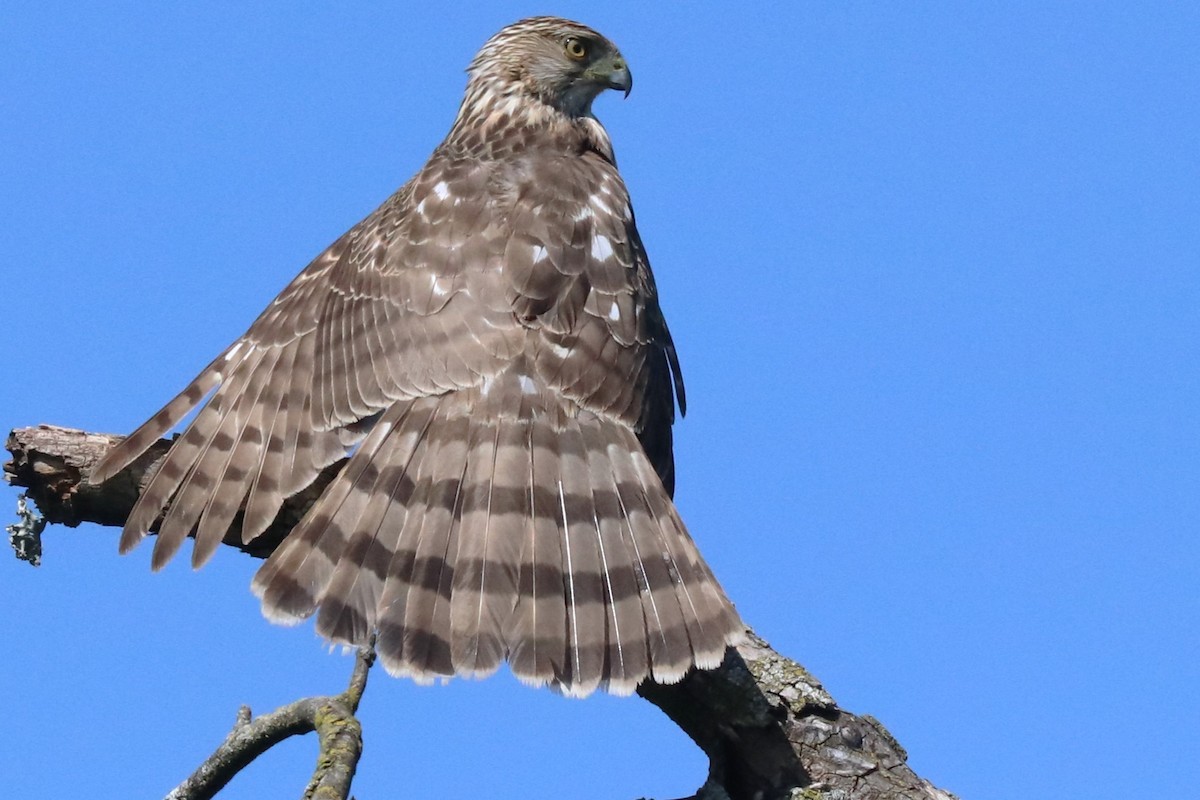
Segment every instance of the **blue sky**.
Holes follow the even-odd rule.
[[[1187,797],[1200,780],[1200,544],[1200,103],[1200,12],[1192,3],[935,3],[655,4],[615,2],[442,8],[404,4],[186,3],[26,4],[0,13],[0,242],[8,330],[1,340],[0,425],[47,423],[127,433],[220,351],[307,261],[405,181],[449,128],[474,50],[504,23],[547,10],[589,23],[621,45],[637,80],[631,98],[603,97],[595,109],[611,132],[684,365],[691,413],[678,427],[679,508],[744,617],[777,648],[807,665],[846,709],[876,715],[902,742],[919,774],[966,798],[1107,796],[1132,782],[1160,797]],[[339,691],[352,665],[311,633],[266,624],[247,586],[257,563],[230,551],[196,574],[182,560],[151,576],[148,547],[120,559],[114,529],[51,529],[41,569],[0,558],[0,669],[14,741],[0,756],[11,796],[161,797],[222,740],[242,702],[261,713],[305,694]],[[635,699],[571,701],[520,686],[510,675],[425,689],[378,672],[362,706],[367,748],[356,785],[357,796],[681,797],[703,780],[704,757],[652,707]],[[305,738],[273,752],[227,789],[227,799],[299,795],[316,748]]]

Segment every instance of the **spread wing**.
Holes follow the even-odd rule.
[[[345,455],[367,430],[364,423],[396,400],[449,391],[478,383],[519,345],[520,326],[490,298],[500,280],[496,238],[500,235],[481,184],[487,179],[480,165],[435,156],[413,180],[310,263],[280,294],[241,337],[212,362],[181,393],[107,455],[94,469],[90,481],[100,483],[117,473],[209,397],[144,490],[126,524],[121,545],[124,552],[139,542],[170,501],[152,557],[155,569],[165,564],[195,527],[197,542],[192,561],[199,566],[212,555],[244,501],[243,538],[249,542],[271,523],[285,498],[309,484],[322,469]]]
[[[209,559],[242,507],[242,540],[249,542],[272,522],[286,498],[310,483],[322,469],[346,455],[368,431],[372,420],[397,401],[432,396],[480,385],[520,358],[551,388],[576,403],[622,420],[634,428],[669,492],[673,482],[670,432],[678,368],[624,188],[614,168],[603,159],[526,163],[499,177],[485,162],[437,153],[415,178],[309,264],[280,294],[241,337],[212,362],[183,391],[100,461],[89,480],[98,484],[116,474],[209,397],[147,485],[123,528],[121,550],[131,550],[164,512],[151,563],[159,569],[195,529],[194,565]]]

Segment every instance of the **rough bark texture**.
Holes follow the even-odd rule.
[[[954,797],[917,776],[907,765],[905,751],[876,719],[842,710],[812,675],[752,633],[747,643],[729,653],[720,669],[693,672],[677,685],[642,684],[638,694],[660,708],[705,751],[711,761],[708,777],[696,800],[773,800],[780,798],[843,800],[949,800]],[[84,521],[121,526],[137,497],[171,443],[165,439],[116,478],[98,488],[80,483],[91,467],[119,437],[45,425],[11,431],[7,444],[13,459],[4,465],[6,480],[25,489],[49,522],[75,526]],[[337,463],[306,490],[290,499],[269,531],[246,547],[235,534],[227,537],[225,543],[262,558],[274,549],[342,465]]]

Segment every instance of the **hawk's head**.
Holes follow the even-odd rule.
[[[624,59],[614,44],[595,31],[578,23],[555,17],[533,17],[507,26],[489,40],[472,62],[468,70],[471,85],[476,88],[486,87],[507,94],[517,91],[531,96],[571,117],[589,116],[592,102],[604,89],[616,89],[628,94],[632,87],[632,77]]]

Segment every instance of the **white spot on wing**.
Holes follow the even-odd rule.
[[[415,208],[416,213],[423,216],[425,215],[425,209],[426,199],[422,198],[421,200]]]
[[[590,199],[591,204],[596,210],[602,214],[608,215],[612,214],[612,210],[601,194],[593,194]]]
[[[228,362],[233,360],[241,349],[244,343],[242,340],[234,344],[228,351],[225,356],[225,361]]]
[[[585,205],[579,208],[575,213],[572,218],[576,222],[584,220],[594,216],[592,209]]]
[[[535,264],[539,263],[548,257],[547,249],[541,245],[534,245],[532,248],[532,262]]]
[[[592,257],[603,262],[613,255],[613,250],[611,242],[606,236],[597,234],[592,238],[591,253]]]
[[[437,195],[439,199],[446,199],[450,194],[448,184],[444,181],[440,181],[433,186],[433,192]]]
[[[529,377],[525,375],[520,375],[518,378],[518,383],[523,394],[530,395],[535,394],[537,390],[534,381]]]

